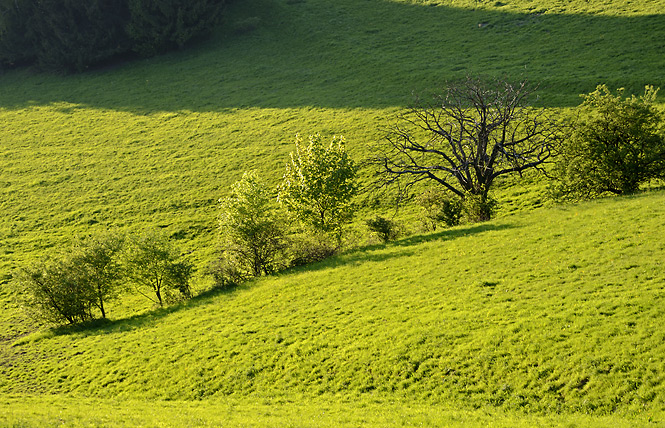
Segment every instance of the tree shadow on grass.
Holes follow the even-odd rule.
[[[202,45],[150,59],[73,76],[52,76],[20,70],[0,75],[3,107],[16,108],[38,105],[62,104],[64,111],[81,105],[144,114],[155,112],[222,111],[239,108],[288,108],[311,107],[336,108],[381,108],[405,105],[411,102],[410,93],[433,89],[448,79],[462,77],[467,74],[527,79],[540,83],[540,104],[547,106],[579,105],[578,94],[592,91],[599,82],[640,93],[645,83],[663,86],[665,15],[616,16],[585,14],[562,14],[542,7],[525,14],[489,4],[473,9],[410,2],[379,0],[302,1],[249,0],[232,6],[234,19],[260,18],[260,28],[248,34],[222,33]]]
[[[78,334],[84,336],[91,336],[105,334],[119,333],[153,325],[161,319],[171,314],[194,307],[210,303],[213,298],[223,295],[229,295],[241,289],[249,288],[248,284],[242,284],[235,287],[214,287],[199,294],[188,300],[171,305],[154,309],[143,313],[120,319],[112,320],[106,318],[90,320],[79,324],[59,326],[51,329],[50,334],[56,336]]]
[[[371,262],[384,262],[396,257],[408,257],[417,253],[417,246],[424,243],[439,241],[448,241],[472,235],[493,231],[500,231],[514,228],[514,225],[506,223],[501,224],[484,223],[450,229],[434,233],[413,236],[385,244],[377,244],[363,247],[311,264],[288,269],[279,273],[280,277],[308,272],[313,272],[355,264]],[[197,306],[209,304],[216,297],[223,295],[230,295],[238,291],[251,288],[251,281],[235,287],[213,288],[205,291],[186,301],[170,306],[159,308],[140,314],[118,320],[98,319],[78,324],[54,327],[46,337],[76,334],[84,336],[119,333],[133,330],[153,325],[168,315]]]
[[[429,242],[454,240],[463,237],[491,231],[500,231],[517,227],[512,224],[505,223],[501,224],[483,223],[468,226],[449,229],[434,233],[416,235],[385,244],[376,244],[359,248],[346,253],[335,256],[313,264],[291,269],[284,272],[286,274],[297,272],[315,271],[366,262],[384,262],[396,257],[408,257],[416,254],[418,245]]]

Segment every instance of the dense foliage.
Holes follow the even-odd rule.
[[[173,48],[181,47],[191,39],[205,35],[219,22],[224,0],[94,0],[82,2],[77,0],[0,0],[0,64],[7,66],[35,62],[43,69],[61,71],[83,71],[89,66],[101,63],[119,55],[134,51],[146,57]]]
[[[296,140],[296,151],[291,154],[291,160],[287,165],[283,180],[279,190],[279,200],[303,225],[316,231],[330,234],[340,240],[343,225],[351,219],[353,215],[351,200],[358,190],[356,166],[346,151],[343,138],[333,138],[328,145],[324,145],[319,134],[309,136],[309,142],[306,146],[298,136]]]
[[[656,178],[665,178],[665,114],[654,104],[658,90],[648,85],[641,97],[631,96],[624,99],[622,88],[614,96],[606,85],[599,85],[594,92],[583,95],[584,101],[578,109],[579,119],[574,125],[574,133],[564,146],[558,162],[558,173],[559,179],[557,191],[560,196],[588,198],[608,193],[615,194],[627,194],[636,192],[642,184]]]

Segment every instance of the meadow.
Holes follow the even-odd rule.
[[[413,93],[425,93],[466,74],[524,79],[539,83],[537,106],[566,112],[599,83],[639,93],[646,83],[665,88],[665,1],[486,1],[292,0],[249,0],[231,5],[224,24],[213,38],[179,52],[62,77],[21,69],[0,74],[0,424],[17,427],[64,423],[70,426],[188,426],[201,419],[200,426],[352,426],[365,425],[520,426],[629,426],[662,424],[665,397],[662,325],[663,191],[560,207],[546,200],[545,183],[536,178],[498,190],[502,208],[496,221],[426,234],[418,230],[413,209],[397,215],[415,235],[385,246],[374,244],[359,225],[372,212],[361,206],[352,238],[360,247],[320,264],[247,283],[233,292],[213,291],[202,271],[216,253],[217,201],[246,170],[255,170],[273,184],[280,179],[296,134],[345,135],[349,151],[358,160],[365,158],[399,110],[411,102]],[[15,270],[50,253],[65,250],[71,238],[108,229],[135,232],[154,227],[167,231],[198,265],[197,297],[184,305],[158,310],[130,297],[111,308],[111,320],[78,329],[50,329],[28,320],[17,304],[11,285]],[[316,403],[330,411],[322,417]]]

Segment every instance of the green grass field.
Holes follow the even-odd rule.
[[[361,161],[414,92],[426,92],[467,73],[539,82],[538,106],[566,111],[600,83],[638,93],[646,83],[665,88],[665,0],[518,1],[250,0],[231,5],[224,27],[212,39],[180,52],[68,76],[52,76],[23,69],[0,74],[0,424],[8,426],[480,426],[655,426],[665,423],[665,368],[663,330],[664,193],[658,190],[632,197],[561,206],[546,201],[542,180],[500,188],[501,215],[492,222],[421,235],[416,224],[407,225],[413,235],[389,246],[375,245],[359,225],[370,209],[362,207],[352,239],[360,246],[324,263],[251,282],[230,293],[209,291],[210,281],[200,273],[216,252],[217,201],[245,170],[255,169],[273,184],[281,177],[296,134],[345,135],[351,155]],[[10,289],[14,270],[51,252],[64,251],[72,237],[110,229],[135,232],[154,226],[166,230],[200,268],[194,287],[201,295],[184,305],[156,311],[142,300],[128,298],[111,308],[111,320],[81,329],[48,329],[28,321]],[[255,31],[233,31],[254,16],[261,20]],[[413,210],[398,215],[403,224],[413,220]]]

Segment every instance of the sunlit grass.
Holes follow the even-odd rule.
[[[354,251],[314,266],[255,281],[229,293],[210,292],[184,305],[82,329],[67,329],[24,337],[7,350],[12,363],[0,388],[5,393],[63,393],[81,396],[164,399],[204,399],[245,396],[252,400],[269,397],[295,401],[332,397],[414,400],[420,403],[459,403],[463,406],[500,406],[507,410],[526,412],[580,412],[597,414],[659,412],[665,401],[662,358],[665,341],[660,327],[665,317],[663,218],[665,193],[656,192],[639,196],[537,210],[478,225],[460,227]]]
[[[655,426],[663,421],[662,415],[648,414],[627,418],[622,416],[602,417],[583,415],[534,415],[506,412],[493,408],[483,408],[475,410],[460,409],[447,405],[432,406],[412,403],[371,400],[350,402],[317,400],[305,404],[301,403],[267,399],[249,402],[232,398],[212,401],[150,401],[124,400],[74,399],[63,396],[11,396],[0,402],[0,426],[16,428],[83,427],[220,427],[326,427],[423,427],[480,428],[490,426],[499,428],[566,427],[602,427],[631,428]]]

